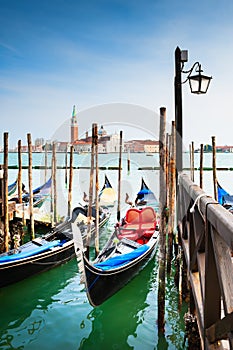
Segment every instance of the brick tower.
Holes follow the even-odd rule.
[[[76,113],[75,106],[74,104],[73,109],[71,121],[71,143],[72,143],[78,140],[78,127]]]

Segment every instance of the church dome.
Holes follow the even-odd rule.
[[[100,136],[106,136],[107,134],[106,130],[102,127],[104,126],[102,124],[98,132],[99,137]]]

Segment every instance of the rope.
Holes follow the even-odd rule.
[[[190,213],[194,213],[195,211],[195,207],[197,204],[198,210],[199,212],[202,217],[202,218],[204,222],[204,216],[201,211],[200,208],[200,199],[203,197],[208,197],[212,198],[210,196],[204,193],[203,193],[199,195],[198,195],[194,202],[194,203],[190,209]]]

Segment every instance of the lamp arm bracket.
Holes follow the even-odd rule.
[[[195,67],[196,67],[196,70],[195,71],[200,73],[202,72],[201,68],[201,64],[199,62],[195,62],[192,67],[188,70],[187,71],[183,70],[183,68],[182,66],[181,72],[185,74],[188,74],[185,80],[185,81],[182,82],[182,84],[186,83],[191,75]]]

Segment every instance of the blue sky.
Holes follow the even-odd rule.
[[[115,103],[138,105],[159,115],[159,108],[163,106],[167,108],[168,126],[174,118],[174,50],[178,46],[189,51],[189,62],[185,65],[188,70],[196,60],[201,63],[205,74],[213,76],[208,93],[202,96],[190,95],[188,84],[183,85],[183,128],[184,142],[186,146],[193,140],[197,148],[202,143],[211,143],[211,136],[216,136],[216,144],[233,144],[232,129],[233,25],[233,0],[198,0],[194,2],[166,0],[55,0],[0,0],[0,111],[2,132],[9,132],[9,145],[16,145],[19,138],[26,145],[26,134],[31,132],[33,141],[38,137],[51,138],[65,121],[71,117],[73,105],[77,105],[79,126],[81,131],[91,127],[90,122],[103,122],[93,107]],[[151,115],[142,117],[141,125],[150,130]],[[124,114],[125,122],[132,125],[136,123],[133,114]],[[109,115],[109,122],[118,123],[117,117]],[[137,128],[133,138],[140,138],[140,128]],[[90,110],[92,114],[89,119],[85,117],[85,110]]]

